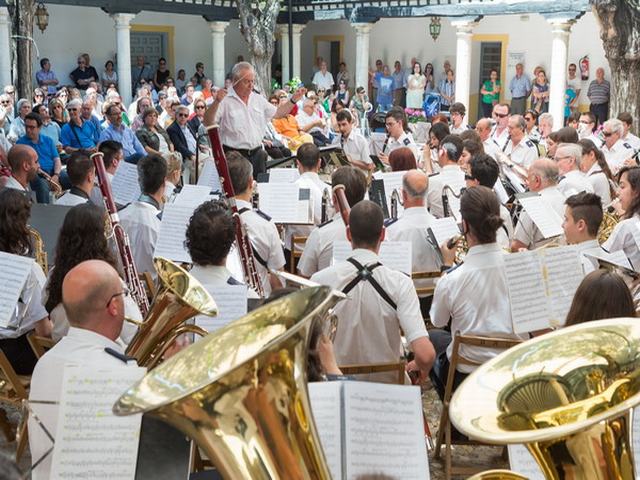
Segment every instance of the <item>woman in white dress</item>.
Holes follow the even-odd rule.
[[[413,67],[413,73],[408,77],[407,84],[406,104],[407,108],[422,109],[424,97],[424,93],[427,81],[422,73],[422,69],[420,63],[416,62]]]

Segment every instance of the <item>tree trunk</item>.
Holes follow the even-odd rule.
[[[269,95],[271,88],[271,60],[274,52],[275,42],[275,33],[277,17],[280,10],[280,0],[263,0],[258,3],[258,8],[254,9],[252,0],[235,0],[239,14],[241,32],[248,45],[252,60],[256,73],[256,84],[262,95]]]
[[[33,98],[32,61],[33,25],[35,9],[35,0],[15,0],[6,2],[7,4],[11,19],[12,51],[14,52],[13,59],[13,84],[15,85],[17,93],[16,99],[23,98],[27,98],[30,102]]]
[[[594,14],[599,21],[601,29],[601,37],[606,57],[609,63],[612,74],[611,83],[612,87],[609,117],[614,118],[621,112],[629,112],[636,121],[635,130],[640,130],[637,122],[640,117],[640,28],[640,0],[591,0]]]

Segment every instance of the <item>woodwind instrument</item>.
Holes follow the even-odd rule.
[[[64,192],[60,184],[53,180],[52,177],[41,169],[38,170],[38,175],[44,179],[48,184],[51,191],[57,199]]]
[[[346,228],[349,224],[350,207],[346,197],[345,190],[345,185],[340,184],[333,187],[333,193],[336,200],[337,206]]]
[[[328,212],[330,197],[329,188],[324,188],[321,203],[321,224],[325,223],[328,219]]]
[[[95,166],[97,179],[104,201],[112,231],[115,237],[117,249],[121,259],[123,268],[125,282],[127,283],[131,296],[138,306],[143,317],[146,316],[149,310],[149,300],[145,289],[139,277],[132,253],[128,236],[119,222],[119,217],[109,181],[103,160],[103,154],[99,152],[91,155],[91,158]]]
[[[259,277],[255,257],[253,251],[253,247],[251,243],[245,226],[240,217],[235,198],[235,193],[231,181],[226,157],[220,139],[217,125],[207,126],[207,132],[211,144],[213,157],[219,176],[222,189],[229,207],[235,220],[236,230],[236,242],[240,253],[244,276],[248,285],[256,291],[261,298],[265,297],[264,289]]]
[[[394,189],[391,195],[390,217],[394,220],[398,218],[398,205],[400,202],[400,198],[397,189]]]

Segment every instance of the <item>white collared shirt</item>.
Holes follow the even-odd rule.
[[[266,133],[267,123],[271,121],[277,111],[276,107],[269,103],[262,95],[252,92],[246,104],[239,98],[234,89],[230,87],[228,95],[220,102],[216,115],[217,122],[220,126],[219,132],[222,144],[231,147],[241,149],[254,149],[262,146],[262,140]]]
[[[276,225],[253,210],[250,203],[236,198],[238,210],[249,209],[240,214],[240,216],[246,227],[248,235],[255,251],[271,270],[279,270],[284,267],[285,261],[282,243]],[[260,261],[256,258],[256,266],[266,297],[271,293],[271,287],[269,281],[269,272]]]
[[[194,264],[189,273],[204,286],[209,286],[222,287],[230,285],[229,280],[232,278],[238,282],[244,283],[244,278],[235,278],[231,271],[225,266],[206,265],[205,266]],[[257,299],[260,297],[258,295],[253,289],[248,286],[247,294],[248,298]]]
[[[510,245],[512,238],[513,240],[514,232],[513,222],[509,211],[504,205],[500,204],[500,216],[504,222],[503,226],[499,227],[496,233],[496,241],[500,247],[508,251],[510,249]]]
[[[436,286],[430,316],[433,325],[440,328],[446,326],[451,318],[451,332],[459,331],[463,335],[469,335],[517,339],[526,339],[526,335],[514,334],[507,281],[504,266],[504,254],[497,243],[472,246],[465,257],[464,263],[440,279]],[[462,345],[459,353],[467,359],[481,364],[495,357],[501,351]],[[473,371],[475,367],[461,364],[457,369],[465,374]],[[447,347],[447,356],[451,360],[452,344]]]
[[[88,202],[89,199],[74,194],[67,190],[61,197],[56,200],[56,205],[67,206],[74,206],[83,204]]]
[[[346,139],[341,135],[340,145],[344,152],[350,160],[357,160],[366,163],[371,163],[369,143],[365,137],[354,128]]]
[[[301,130],[305,128],[310,124],[318,121],[322,121],[322,119],[314,109],[313,115],[308,115],[303,109],[299,109],[296,116],[296,119]],[[324,134],[326,131],[326,127],[315,126],[306,132],[308,133],[315,132],[320,132]]]
[[[640,149],[640,138],[630,132],[622,139],[622,140],[630,145],[634,150]]]
[[[631,218],[620,221],[614,228],[611,234],[602,246],[605,250],[612,253],[623,250],[631,263],[634,270],[640,271],[640,249],[634,238],[634,233],[637,235],[640,228],[640,217],[636,214]]]
[[[113,368],[135,366],[135,361],[125,363],[121,360],[105,352],[105,348],[110,348],[119,353],[123,353],[122,347],[117,343],[93,331],[71,327],[67,335],[62,339],[38,361],[32,375],[29,396],[30,401],[47,401],[60,402],[62,394],[62,383],[65,365],[102,368]],[[31,415],[28,422],[30,448],[32,460],[36,462],[51,446],[51,442]],[[55,437],[58,417],[59,405],[52,405],[32,403],[31,407],[49,432]],[[33,480],[47,480],[50,476],[52,454],[49,454],[45,459],[32,473]]]
[[[461,123],[459,127],[456,127],[452,125],[450,127],[450,133],[458,135],[469,129],[469,127],[467,124]]]
[[[538,151],[536,146],[529,138],[524,136],[517,145],[514,146],[513,141],[509,140],[505,149],[505,153],[512,161],[518,165],[528,169],[531,165],[538,157]]]
[[[497,154],[501,152],[501,149],[492,137],[489,137],[488,139],[483,142],[483,145],[485,153],[491,156],[492,158],[497,159]]]
[[[610,204],[612,200],[610,186],[608,178],[604,172],[603,173],[597,162],[594,163],[586,174],[586,179],[591,185],[595,194],[597,194],[600,198],[604,207]]]
[[[493,131],[491,135],[490,139],[494,141],[500,151],[502,151],[506,144],[509,139],[509,135],[508,128],[505,127],[499,135],[497,132],[497,125]]]
[[[6,327],[0,327],[0,339],[18,338],[33,329],[36,323],[48,316],[47,312],[44,308],[41,297],[42,293],[42,289],[46,281],[46,277],[38,263],[34,261],[31,265],[31,269],[20,295],[19,300]]]
[[[457,195],[459,195],[461,188],[465,187],[465,175],[463,170],[457,165],[445,165],[438,174],[433,175],[429,177],[428,191],[427,196],[429,210],[432,215],[437,218],[442,218],[445,216],[442,198],[444,186],[447,185],[452,188]],[[452,195],[448,194],[449,206],[448,216],[455,216],[457,221],[460,222],[459,213],[459,200]]]
[[[4,188],[15,189],[24,192],[29,192],[30,190],[29,186],[25,187],[20,184],[13,176],[9,176],[5,184]]]
[[[627,143],[620,138],[611,148],[607,147],[606,143],[602,145],[601,149],[611,170],[614,175],[623,167],[625,161],[632,157],[634,151],[630,144]]]
[[[514,240],[517,240],[527,246],[528,249],[537,248],[554,240],[552,239],[545,239],[538,228],[529,216],[526,211],[522,210],[520,214],[519,219],[514,232]],[[544,199],[556,212],[562,218],[564,218],[565,206],[565,196],[559,191],[558,187],[554,185],[546,188],[538,192]]]
[[[330,266],[333,255],[333,243],[336,241],[347,241],[346,232],[346,228],[339,213],[336,213],[330,221],[314,229],[310,234],[307,241],[302,255],[299,261],[297,268],[302,276],[309,277],[315,273]]]
[[[156,207],[148,203],[139,201],[135,201],[130,204],[119,213],[120,223],[128,235],[135,264],[139,273],[150,272],[155,279],[156,271],[153,262],[153,257],[161,222],[157,215],[161,212]]]
[[[397,306],[396,310],[385,301],[367,281],[360,281],[348,294],[348,298],[336,305],[334,311],[338,318],[338,326],[334,343],[335,354],[338,364],[359,364],[397,362],[402,354],[400,327],[408,343],[428,335],[423,321],[415,288],[410,278],[404,274],[381,265],[373,270],[372,275]],[[356,277],[357,268],[347,261],[342,261],[317,273],[311,277],[312,281],[341,290]],[[379,256],[370,250],[355,249],[351,256],[364,266],[379,262]]]
[[[578,169],[574,169],[565,173],[565,174],[561,176],[558,184],[558,188],[563,195],[567,198],[575,194],[583,192],[594,193],[594,190],[586,175]]]
[[[316,85],[318,89],[332,90],[332,88],[335,84],[333,76],[331,72],[327,71],[324,74],[322,71],[318,71],[313,75],[312,83]]]
[[[314,225],[286,225],[285,230],[285,245],[290,251],[293,247],[292,242],[292,236],[301,237],[308,237],[312,231],[314,227],[322,223],[321,219],[322,215],[322,198],[325,190],[330,189],[329,185],[322,181],[316,172],[303,172],[299,178],[294,183],[302,189],[310,189],[310,197],[313,207],[313,217]],[[330,200],[327,205],[327,218],[329,218],[334,214]],[[296,246],[296,250],[300,250],[300,246]]]
[[[406,147],[412,151],[417,162],[421,162],[421,153],[418,147],[413,138],[412,134],[407,132],[403,132],[397,140],[391,136],[389,136],[388,141],[386,147],[382,153],[388,155],[394,150],[399,148]]]

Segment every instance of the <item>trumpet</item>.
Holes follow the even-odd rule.
[[[52,179],[52,177],[41,169],[38,170],[38,175],[44,179],[47,183],[51,191],[54,195],[57,198],[62,195],[63,191],[61,185]]]

